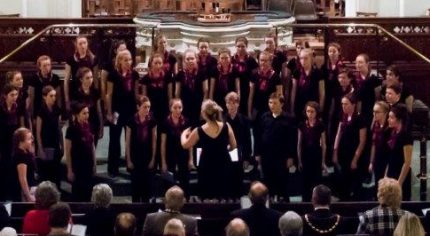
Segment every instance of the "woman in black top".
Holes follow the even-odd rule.
[[[197,56],[194,50],[189,49],[184,52],[184,69],[178,73],[176,78],[175,97],[179,98],[183,101],[184,107],[184,116],[189,118],[191,127],[198,126],[200,122],[200,115],[201,105],[203,101],[208,98],[208,83],[207,78],[199,68],[197,60]]]
[[[366,122],[366,126],[370,128],[371,123],[373,118],[372,111],[378,92],[377,91],[377,87],[381,85],[381,80],[374,75],[371,75],[371,70],[369,62],[369,56],[366,54],[359,54],[356,58],[356,77],[354,83],[354,88],[356,88],[359,101],[358,106],[358,112],[362,115]]]
[[[67,168],[67,176],[69,181],[72,182],[72,201],[81,202],[86,202],[90,201],[93,184],[93,178],[96,171],[94,139],[88,120],[89,116],[89,108],[84,104],[77,103],[79,104],[73,104],[72,109],[73,118],[69,126],[66,131],[65,144],[65,152]]]
[[[42,91],[43,102],[41,105],[36,117],[36,126],[37,148],[38,157],[40,158],[40,162],[38,164],[38,172],[41,181],[49,180],[56,184],[58,188],[60,187],[61,175],[61,159],[63,155],[63,137],[60,125],[60,118],[61,110],[56,104],[56,91],[52,86],[48,85],[43,88]]]
[[[321,71],[314,66],[313,53],[311,49],[301,49],[299,56],[301,65],[299,69],[295,71],[293,76],[290,103],[292,108],[294,108],[293,113],[298,118],[302,118],[302,112],[304,109],[305,104],[309,101],[318,101],[321,111],[324,111],[325,91],[325,83],[322,76]]]
[[[208,86],[210,90],[213,85],[211,80],[215,78],[217,69],[217,65],[218,63],[216,58],[211,55],[209,47],[209,40],[204,38],[200,38],[197,43],[198,52],[197,56],[198,58],[198,64],[199,70],[205,77],[208,81]],[[214,98],[210,96],[214,95],[213,94],[209,94],[209,98],[212,99]]]
[[[110,175],[115,176],[118,174],[119,162],[121,153],[120,136],[128,120],[134,115],[136,107],[135,102],[136,96],[138,89],[137,83],[139,76],[137,72],[132,69],[132,59],[131,54],[127,49],[118,53],[115,62],[115,70],[108,75],[107,94],[107,103],[106,105],[107,113],[106,117],[110,123],[109,138],[108,171]]]
[[[278,94],[282,94],[282,87],[279,75],[276,73],[272,67],[272,60],[271,62],[272,55],[268,52],[264,51],[259,54],[259,67],[252,77],[249,84],[250,90],[248,101],[248,118],[253,120],[254,116],[254,112],[256,120],[265,112],[269,110],[268,103],[269,97],[274,91]]]
[[[19,118],[19,122],[20,126],[25,126],[30,128],[31,129],[32,128],[31,123],[29,119],[28,109],[30,103],[28,95],[27,90],[25,87],[23,77],[21,72],[19,71],[13,70],[15,71],[10,71],[6,73],[6,84],[10,84],[18,89],[18,95],[16,103],[17,103],[17,108],[20,115]]]
[[[344,67],[343,63],[341,59],[341,48],[339,44],[333,42],[328,44],[327,59],[328,59],[321,67],[322,75],[325,81],[325,95],[326,95],[324,108],[325,106],[323,117],[324,121],[327,121],[329,126],[332,119],[331,119],[334,114],[329,112],[334,109],[336,91],[340,90],[340,85],[338,80],[338,76],[340,69]]]
[[[408,115],[406,106],[403,104],[392,107],[388,116],[388,124],[389,128],[386,133],[385,146],[385,151],[384,155],[388,158],[388,163],[385,176],[397,179],[402,186],[403,191],[403,200],[409,201],[411,196],[411,166],[413,141],[408,128]]]
[[[170,114],[160,127],[161,139],[161,169],[162,173],[166,173],[168,171],[174,174],[176,180],[178,180],[181,187],[185,193],[189,194],[189,170],[194,169],[192,149],[184,150],[181,145],[180,140],[181,133],[190,126],[189,125],[188,119],[182,115],[183,105],[181,99],[174,99],[170,101]]]
[[[61,107],[61,100],[61,90],[62,92],[60,79],[58,75],[52,72],[51,58],[46,55],[41,55],[37,60],[37,64],[38,70],[30,79],[28,83],[28,94],[30,101],[30,109],[33,113],[31,114],[33,119],[36,117],[43,102],[43,98],[42,91],[43,87],[50,85],[56,90],[56,100],[58,107]]]
[[[75,92],[74,101],[80,103],[84,103],[89,109],[90,114],[89,118],[89,122],[91,130],[94,136],[94,145],[97,146],[98,140],[103,137],[103,127],[104,129],[103,121],[103,117],[101,107],[101,103],[100,94],[99,90],[95,88],[93,81],[93,75],[92,70],[86,67],[82,67],[78,70],[76,78],[80,80],[80,86]]]
[[[156,121],[161,123],[167,117],[168,113],[169,102],[173,96],[173,78],[171,74],[167,73],[163,70],[163,55],[156,53],[150,57],[149,62],[149,71],[139,82],[142,87],[142,94],[148,97],[152,103],[152,112],[154,117]]]
[[[269,34],[265,36],[264,40],[266,47],[264,51],[268,52],[273,56],[272,59],[272,67],[275,72],[278,76],[281,76],[282,67],[283,65],[287,60],[287,58],[283,52],[277,48],[277,36],[273,34]]]
[[[18,97],[18,89],[12,85],[8,84],[3,88],[2,95],[0,99],[0,125],[1,129],[0,136],[0,189],[3,189],[0,192],[0,200],[4,201],[8,199],[10,190],[8,191],[11,187],[11,183],[14,178],[11,171],[13,166],[11,154],[12,150],[12,137],[14,132],[19,126],[19,115],[18,106],[16,102]]]
[[[14,201],[34,202],[35,198],[34,194],[36,184],[35,175],[35,157],[33,151],[33,136],[30,130],[25,128],[19,128],[14,132],[13,137],[13,159],[16,172],[15,179],[16,177],[17,184],[15,188],[15,193],[12,199]]]
[[[209,97],[213,98],[213,99],[217,104],[221,104],[220,106],[225,110],[226,108],[224,100],[226,95],[230,92],[234,91],[239,93],[240,89],[240,79],[238,75],[231,62],[231,55],[230,50],[226,48],[223,48],[218,51],[219,60],[216,72],[215,77],[211,78],[211,83]]]
[[[97,76],[97,69],[96,67],[98,62],[96,56],[92,53],[90,49],[88,40],[86,36],[78,36],[75,41],[75,53],[66,60],[65,70],[64,85],[64,94],[67,111],[70,109],[70,102],[75,94],[75,91],[79,88],[80,84],[78,78],[76,78],[76,74],[79,68],[83,67],[87,67],[91,69]],[[99,87],[98,81],[94,83],[97,89]]]
[[[152,174],[151,172],[155,165],[156,144],[157,132],[157,124],[150,113],[151,104],[147,96],[142,96],[137,99],[137,106],[138,110],[136,114],[132,117],[129,120],[126,127],[126,157],[127,167],[131,172],[132,202],[148,202],[151,196],[151,178]]]
[[[368,168],[369,172],[373,172],[375,176],[375,183],[377,184],[379,180],[385,176],[385,172],[387,164],[387,157],[385,156],[383,151],[384,147],[384,136],[388,127],[388,123],[387,121],[389,110],[389,105],[383,101],[379,101],[374,104],[373,111],[374,120],[371,129],[371,143],[370,162]]]
[[[115,63],[116,55],[120,52],[126,50],[127,50],[127,45],[125,41],[123,40],[118,40],[113,43],[110,52],[108,60],[103,63],[102,65],[101,72],[100,91],[101,95],[101,99],[103,102],[103,106],[105,106],[105,102],[107,90],[107,83],[109,74],[113,72],[115,69]]]
[[[305,121],[298,125],[298,164],[299,170],[301,170],[303,174],[303,197],[304,201],[311,201],[312,189],[317,185],[321,183],[322,177],[322,171],[326,169],[326,135],[325,128],[320,117],[320,112],[318,103],[311,101],[305,105],[305,110],[304,112],[306,117]]]
[[[341,200],[350,200],[356,198],[361,184],[361,177],[362,165],[360,161],[366,142],[367,127],[361,115],[356,112],[356,108],[357,100],[353,94],[348,94],[342,98],[342,102],[343,116],[339,125],[334,146],[333,157],[333,163],[336,165],[340,172],[339,181],[339,196]]]
[[[178,65],[176,57],[171,53],[167,50],[167,40],[164,34],[159,34],[155,37],[154,42],[153,49],[153,53],[158,53],[162,55],[163,55],[163,67],[165,72],[172,76],[173,76],[177,75],[178,71]]]
[[[235,42],[236,52],[231,59],[232,64],[235,71],[236,71],[240,81],[240,89],[237,94],[241,97],[240,110],[240,112],[245,115],[248,115],[247,108],[248,108],[247,99],[249,95],[249,79],[253,73],[258,67],[258,63],[254,58],[249,55],[247,51],[248,41],[246,37],[238,37]]]

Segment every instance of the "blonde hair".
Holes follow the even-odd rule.
[[[400,208],[402,196],[402,191],[401,187],[399,183],[396,179],[385,177],[378,181],[378,190],[377,194],[378,202],[382,205],[389,207],[393,209],[397,209]]]
[[[42,55],[38,57],[37,62],[37,67],[39,70],[42,63],[42,61],[48,60],[52,61],[50,57],[47,55]]]
[[[118,52],[116,57],[115,60],[115,67],[119,72],[121,68],[121,62],[125,56],[130,55],[131,58],[131,54],[129,50],[124,50],[119,52]]]
[[[425,232],[423,227],[418,216],[413,213],[407,212],[400,218],[400,219],[394,231],[393,235],[396,236],[407,236],[411,235],[416,236],[424,236]]]
[[[220,119],[223,109],[214,101],[213,100],[207,99],[202,104],[202,108],[201,106],[202,113],[208,120],[212,121],[216,121]]]

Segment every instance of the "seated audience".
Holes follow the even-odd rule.
[[[146,217],[143,228],[143,236],[159,236],[163,235],[163,230],[165,226],[167,221],[173,218],[176,218],[182,221],[186,227],[186,236],[197,235],[197,219],[187,215],[180,213],[180,209],[181,210],[185,202],[185,198],[183,190],[177,186],[173,186],[166,191],[165,196],[165,210],[159,212],[148,214]]]
[[[420,220],[418,216],[412,213],[406,212],[400,219],[394,231],[394,236],[406,236],[410,235],[417,236],[424,236],[425,232]]]
[[[181,220],[175,218],[171,218],[166,224],[164,228],[163,235],[164,236],[185,236],[185,227]]]
[[[71,222],[71,211],[69,205],[66,203],[57,203],[52,206],[51,207],[49,211],[49,221],[50,231],[48,235],[49,236],[68,236],[72,234],[68,231],[68,227],[70,220]]]
[[[226,228],[226,236],[249,236],[250,234],[249,228],[245,222],[242,219],[238,218],[234,218],[234,219],[230,221]]]
[[[114,235],[117,236],[132,236],[135,234],[136,228],[136,220],[135,216],[131,213],[121,213],[117,216],[114,228]]]
[[[87,234],[93,236],[103,235],[106,236],[113,236],[113,229],[115,222],[115,215],[109,207],[113,196],[111,188],[106,184],[99,184],[94,186],[92,191],[92,195],[91,199],[94,204],[94,209],[86,214],[85,219],[87,226]]]
[[[27,234],[36,234],[40,236],[45,236],[50,232],[49,219],[49,210],[51,206],[57,203],[60,199],[60,193],[57,189],[56,185],[49,181],[44,181],[39,184],[36,190],[35,195],[35,209],[30,211],[26,213],[23,220],[23,224],[22,233]]]
[[[359,220],[360,222],[358,227],[357,234],[387,235],[392,235],[393,232],[401,216],[403,216],[407,211],[400,209],[401,202],[402,196],[402,189],[398,181],[394,179],[385,177],[385,178],[379,180],[378,185],[378,190],[377,195],[378,201],[380,205],[359,215]]]
[[[242,219],[250,227],[250,236],[261,235],[279,235],[277,223],[280,217],[281,213],[277,211],[268,208],[264,205],[268,199],[269,190],[267,188],[263,183],[259,182],[255,182],[251,184],[249,193],[249,197],[251,201],[252,205],[249,209],[243,209],[232,212],[232,216]]]
[[[292,211],[288,211],[280,217],[279,222],[279,229],[282,236],[301,236],[303,233],[303,223],[302,219],[296,212]]]
[[[324,185],[318,185],[313,189],[312,196],[312,204],[314,208],[314,212],[303,215],[303,220],[304,224],[303,231],[304,235],[336,235],[340,230],[342,218],[339,214],[335,214],[331,212],[330,208],[331,200],[331,192],[330,188]]]

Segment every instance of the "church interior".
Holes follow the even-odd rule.
[[[1,142],[10,139],[8,147],[0,142],[0,165],[5,165],[7,149],[16,141],[16,132],[9,132],[10,120],[7,94],[2,91],[9,87],[9,74],[21,74],[26,99],[19,110],[21,91],[16,99],[17,113],[22,112],[22,125],[28,129],[34,138],[32,151],[36,172],[44,168],[36,168],[40,161],[40,148],[45,158],[49,153],[37,139],[43,138],[37,130],[46,127],[38,123],[40,118],[33,105],[37,96],[42,97],[37,101],[47,100],[43,91],[37,93],[31,78],[39,78],[43,85],[40,55],[48,55],[51,69],[50,76],[58,74],[57,102],[61,115],[53,120],[59,124],[62,154],[59,160],[58,172],[59,180],[57,185],[62,201],[68,202],[72,213],[71,220],[74,224],[86,224],[85,214],[93,210],[94,206],[91,199],[81,201],[74,198],[73,188],[80,188],[69,177],[70,171],[82,150],[71,150],[73,158],[67,159],[72,136],[69,126],[78,120],[73,112],[73,84],[84,84],[83,77],[77,78],[69,58],[75,58],[80,63],[78,41],[84,37],[92,56],[96,59],[90,68],[95,86],[99,90],[97,104],[88,105],[90,121],[94,116],[91,106],[99,106],[100,130],[94,136],[94,172],[88,181],[95,184],[106,183],[111,187],[112,202],[109,207],[113,213],[130,212],[136,216],[136,230],[131,235],[141,235],[146,215],[164,208],[163,195],[170,186],[178,184],[185,190],[186,200],[181,212],[197,217],[198,235],[228,235],[226,227],[232,218],[231,212],[240,209],[245,201],[249,201],[248,192],[255,180],[265,182],[266,176],[256,153],[265,149],[263,143],[266,125],[259,126],[266,112],[271,113],[272,94],[281,90],[283,114],[293,114],[294,120],[307,119],[307,99],[297,113],[294,109],[304,96],[312,97],[322,110],[319,118],[325,123],[324,145],[317,139],[317,147],[324,146],[323,163],[315,163],[320,176],[317,183],[332,187],[331,210],[344,218],[340,235],[354,235],[360,222],[359,213],[378,206],[378,181],[368,167],[374,156],[375,137],[374,132],[377,87],[388,92],[388,77],[394,65],[401,79],[400,93],[407,91],[412,100],[405,99],[405,106],[408,110],[407,135],[412,141],[401,148],[411,147],[410,155],[399,161],[407,164],[410,197],[402,202],[401,208],[417,215],[426,233],[430,232],[430,202],[428,176],[429,123],[430,85],[430,0],[198,0],[24,0],[19,1],[0,1],[0,86],[2,93],[0,101],[0,130]],[[187,183],[185,188],[176,175],[181,167],[173,167],[173,175],[160,157],[170,152],[163,149],[169,128],[157,120],[154,137],[151,173],[151,197],[141,202],[134,199],[136,171],[130,168],[130,155],[134,134],[124,116],[109,107],[132,107],[133,113],[130,120],[139,119],[140,103],[129,105],[124,94],[115,92],[115,86],[127,88],[127,82],[116,82],[112,76],[116,69],[125,81],[136,74],[136,91],[151,99],[151,112],[160,112],[162,99],[166,104],[164,116],[170,113],[175,99],[182,99],[185,115],[188,110],[184,90],[190,75],[187,71],[189,53],[193,54],[199,66],[210,64],[209,59],[201,59],[201,45],[206,45],[207,54],[215,60],[214,68],[209,69],[204,98],[198,105],[197,121],[202,123],[200,113],[206,98],[216,99],[217,82],[225,74],[221,61],[223,53],[228,54],[231,65],[228,70],[236,72],[235,61],[238,54],[238,42],[245,39],[246,56],[256,67],[245,76],[247,93],[239,90],[239,82],[233,82],[234,91],[238,93],[240,112],[244,103],[248,111],[243,114],[249,122],[250,161],[246,160],[246,167],[239,166],[240,175],[239,196],[204,200],[199,194],[200,166],[187,169]],[[338,150],[344,124],[349,122],[343,101],[350,92],[330,90],[330,77],[338,67],[344,69],[352,81],[349,86],[356,91],[358,113],[365,121],[367,140],[362,142],[364,151],[359,148],[362,162],[367,161],[359,178],[360,195],[343,198],[337,185],[343,169],[332,157]],[[282,213],[295,210],[300,216],[314,210],[313,199],[305,196],[306,187],[300,151],[296,150],[293,165],[287,164],[285,185],[289,192],[281,196],[269,194],[270,208]],[[10,215],[4,225],[0,215],[0,227],[9,226],[22,233],[24,215],[39,205],[37,199],[19,201],[3,198],[7,184],[0,180],[0,205],[5,205]],[[151,79],[156,56],[162,58],[163,68],[160,77],[171,75],[168,100],[163,98],[165,89],[150,91],[153,82],[145,82],[145,77]],[[373,76],[379,85],[370,88],[370,95],[374,97],[368,111],[363,108],[368,99],[357,63],[359,56],[365,58],[369,77]],[[268,95],[264,87],[271,87],[273,83],[262,75],[260,61],[267,53],[272,63],[281,60],[277,68],[273,63],[271,69],[279,81]],[[115,171],[110,170],[112,151],[111,139],[116,122],[124,122],[122,127],[116,129],[119,148]],[[131,69],[121,75],[118,43],[124,45],[131,55]],[[318,81],[314,82],[308,79],[304,65],[306,55],[312,57],[311,71],[318,70]],[[199,140],[198,148],[190,148],[191,162],[196,162],[197,150],[203,146],[202,130],[192,125]],[[300,149],[306,133],[295,127],[294,149]],[[386,149],[399,137],[387,131]],[[21,192],[24,200],[26,193],[40,181],[39,176]],[[336,65],[332,65],[330,50],[334,46],[337,51]],[[395,111],[386,111],[387,130],[391,129],[389,116]],[[331,114],[338,112],[336,124],[331,124]],[[7,168],[2,166],[0,179],[5,178]],[[267,39],[273,39],[273,53],[268,46]],[[229,106],[218,104],[228,116]],[[136,131],[136,137],[150,135],[146,132]],[[160,52],[159,38],[164,42],[164,51]],[[180,131],[176,141],[184,146]],[[341,74],[340,70],[334,74],[336,84]],[[235,132],[238,149],[243,145]],[[23,188],[21,177],[17,177],[15,182]],[[136,93],[131,101],[142,99]],[[382,176],[389,177],[387,166]],[[189,92],[199,94],[193,86]],[[315,194],[311,187],[307,194]],[[380,98],[385,101],[387,95],[383,94]],[[394,105],[386,101],[391,110]],[[238,75],[235,81],[243,81]],[[263,98],[264,102],[252,100]]]

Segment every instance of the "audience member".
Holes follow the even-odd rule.
[[[113,236],[113,230],[115,222],[115,216],[113,212],[110,208],[110,204],[113,196],[112,189],[106,184],[98,184],[93,187],[91,200],[94,204],[94,208],[89,212],[85,216],[85,220],[87,227],[87,234],[93,236]]]
[[[379,204],[380,205],[359,215],[359,219],[360,221],[357,232],[359,234],[386,235],[392,235],[393,232],[401,216],[403,216],[407,211],[400,209],[401,202],[402,198],[402,190],[400,185],[398,181],[394,179],[386,177],[378,181],[378,191],[377,196]]]
[[[51,206],[57,203],[60,199],[60,193],[57,188],[55,184],[49,181],[45,181],[40,183],[37,187],[35,194],[35,209],[27,212],[23,220],[23,224],[22,233],[27,234],[38,234],[39,236],[43,236],[47,235],[50,231],[49,220],[49,210]]]
[[[0,232],[0,236],[17,236],[17,233],[15,229],[11,227],[4,227]]]
[[[183,214],[180,212],[185,202],[185,198],[183,190],[177,186],[173,186],[166,191],[164,200],[165,206],[164,211],[148,214],[146,217],[143,228],[143,236],[159,236],[163,235],[163,230],[167,221],[173,218],[176,218],[180,220],[184,223],[186,231],[186,235],[189,236],[197,235],[197,219],[185,214]]]
[[[66,203],[60,203],[62,202],[54,204],[50,207],[49,214],[49,221],[50,231],[48,235],[49,236],[70,236],[71,234],[68,230],[69,223],[71,222],[71,211],[69,205]]]
[[[242,219],[238,218],[234,218],[234,219],[230,221],[225,230],[226,232],[226,236],[249,236],[250,234],[249,228],[245,222]]]
[[[279,224],[278,224],[280,232],[282,236],[301,236],[303,232],[303,223],[302,219],[296,212],[292,211],[288,211],[282,215],[279,220]]]
[[[424,236],[425,232],[420,220],[420,218],[416,215],[412,213],[406,212],[400,219],[394,231],[393,236]]]
[[[120,213],[116,218],[116,220],[114,228],[114,235],[117,236],[132,236],[135,234],[136,230],[136,220],[135,216],[131,213]]]
[[[163,231],[163,236],[185,236],[185,226],[180,219],[172,218],[166,224]]]
[[[249,193],[249,197],[251,201],[252,205],[249,209],[244,209],[233,211],[231,215],[238,218],[244,220],[249,227],[251,236],[275,235],[279,235],[279,232],[277,224],[281,214],[280,212],[267,208],[265,204],[268,200],[269,191],[263,183],[259,182],[255,182],[251,184]]]
[[[332,213],[330,209],[331,199],[331,189],[324,185],[319,185],[314,188],[312,194],[312,204],[314,208],[314,211],[303,216],[304,227],[303,230],[304,235],[334,235],[338,234],[341,230],[342,217],[338,214]]]

